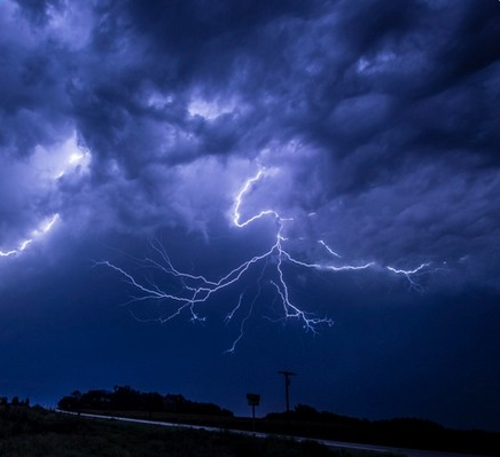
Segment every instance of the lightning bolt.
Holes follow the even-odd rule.
[[[0,250],[0,257],[7,257],[16,256],[20,254],[24,251],[34,242],[50,231],[60,218],[60,215],[57,213],[53,215],[46,221],[37,229],[33,230],[30,238],[25,239],[20,242],[18,248],[7,251]]]
[[[91,154],[89,150],[78,144],[76,131],[64,144],[63,147],[71,149],[71,153],[58,166],[58,172],[51,176],[51,181],[56,182],[70,172],[74,172],[80,167],[87,167],[91,160]],[[60,213],[55,213],[47,219],[42,222],[39,227],[32,231],[29,238],[24,239],[19,242],[17,248],[11,249],[7,251],[0,250],[0,257],[15,257],[26,251],[28,247],[52,230],[54,226],[61,218]],[[50,171],[50,163],[49,168]]]
[[[331,262],[309,262],[294,257],[286,248],[287,238],[282,234],[286,224],[293,222],[293,218],[286,218],[273,209],[265,209],[244,219],[242,212],[245,197],[250,194],[255,186],[269,175],[265,169],[260,169],[255,175],[248,179],[234,197],[231,218],[232,225],[236,228],[245,228],[261,218],[273,218],[276,224],[276,231],[273,244],[265,251],[245,261],[224,275],[216,279],[201,275],[195,275],[178,270],[172,263],[163,245],[157,240],[150,243],[154,256],[143,259],[134,259],[140,269],[151,269],[177,281],[176,286],[161,287],[154,281],[145,277],[138,278],[122,268],[108,261],[100,261],[95,264],[107,267],[119,274],[135,293],[127,303],[148,302],[152,301],[167,304],[168,313],[156,319],[163,323],[169,321],[187,310],[193,321],[203,320],[197,310],[200,305],[205,304],[218,293],[240,282],[251,269],[260,265],[262,269],[257,281],[258,289],[240,322],[240,333],[227,352],[233,353],[244,334],[245,325],[252,314],[257,299],[261,292],[262,279],[265,273],[272,275],[273,279],[269,283],[273,286],[282,310],[282,319],[293,319],[301,323],[305,330],[315,333],[320,325],[333,326],[333,320],[327,317],[319,317],[306,311],[292,301],[284,267],[286,263],[302,269],[328,272],[355,271],[374,269],[386,271],[406,278],[412,288],[419,290],[420,286],[414,277],[422,275],[430,264],[424,263],[410,270],[397,269],[391,266],[381,266],[375,262],[369,262],[357,265],[345,264],[338,264]],[[237,304],[226,317],[226,323],[230,323],[237,314],[241,314],[244,305],[246,292],[240,294]],[[337,261],[342,257],[323,240],[316,241]]]
[[[318,240],[318,243],[325,247],[325,248],[331,255],[340,259],[341,258],[342,258],[339,254],[334,251],[322,240]]]
[[[247,180],[245,184],[235,198],[235,201],[233,213],[233,223],[237,228],[242,228],[265,216],[270,215],[276,218],[280,223],[282,220],[278,213],[273,210],[266,210],[262,211],[243,222],[240,222],[241,216],[240,209],[242,204],[243,196],[251,190],[252,186],[262,178],[265,174],[265,170],[259,170],[257,174],[253,177]]]

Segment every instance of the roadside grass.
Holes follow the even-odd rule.
[[[371,421],[332,415],[334,420],[328,420],[329,413],[316,413],[316,417],[297,417],[292,414],[289,418],[282,414],[276,414],[272,417],[258,418],[255,422],[256,432],[285,436],[297,436],[314,439],[360,443],[398,448],[415,449],[490,456],[500,456],[500,433],[477,430],[453,430],[425,420],[403,418],[383,421]],[[150,420],[180,424],[199,425],[223,429],[252,431],[254,425],[251,418],[216,416],[161,412],[135,411],[83,410],[82,412],[101,415]]]
[[[0,456],[11,457],[83,457],[89,456],[112,457],[200,457],[369,457],[372,453],[347,450],[331,450],[313,441],[299,442],[273,438],[261,439],[224,432],[211,432],[200,430],[173,428],[66,416],[39,408],[17,407],[0,407]]]

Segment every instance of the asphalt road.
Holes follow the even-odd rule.
[[[326,440],[275,434],[228,429],[223,430],[238,434],[247,435],[263,438],[271,436],[287,439],[293,439],[299,441],[315,441],[324,445],[330,448],[341,449],[351,449],[385,453],[391,453],[409,457],[485,457],[480,455],[451,453],[443,452],[411,449],[356,443]],[[200,429],[210,431],[219,432],[223,429],[216,427],[184,424],[120,417],[84,413],[80,413],[80,417],[114,420],[118,421],[170,427],[178,427],[194,429]],[[78,416],[78,413],[59,410],[54,410],[59,413]]]

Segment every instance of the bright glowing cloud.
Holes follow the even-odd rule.
[[[209,101],[199,97],[195,97],[188,103],[188,111],[191,116],[200,116],[210,121],[214,120],[223,115],[232,113],[236,108],[236,104],[231,101],[219,101],[213,100]]]

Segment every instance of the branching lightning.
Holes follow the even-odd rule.
[[[430,263],[427,262],[420,265],[412,270],[408,270],[398,269],[390,266],[386,266],[386,269],[396,275],[400,275],[404,276],[408,280],[410,287],[418,291],[423,291],[422,286],[414,279],[426,271],[426,268],[430,267]]]
[[[156,282],[144,277],[139,277],[108,261],[101,261],[96,264],[108,267],[119,274],[135,293],[128,303],[147,302],[153,301],[165,304],[170,311],[156,319],[163,323],[169,321],[187,310],[192,320],[199,321],[205,319],[198,314],[198,308],[220,292],[240,282],[251,268],[261,265],[262,270],[257,282],[258,290],[247,306],[247,310],[240,322],[240,332],[228,352],[233,352],[244,334],[245,324],[252,314],[256,302],[261,292],[262,279],[265,273],[273,278],[268,283],[274,287],[276,295],[281,306],[283,319],[293,319],[301,323],[307,331],[316,332],[318,327],[322,325],[333,326],[333,320],[327,317],[318,317],[306,311],[293,302],[283,265],[288,264],[302,269],[328,272],[357,271],[369,269],[376,269],[405,277],[412,288],[420,290],[420,286],[414,278],[425,272],[429,264],[425,263],[411,270],[396,269],[390,266],[383,267],[374,262],[368,262],[357,265],[337,263],[342,257],[323,240],[316,240],[336,260],[328,262],[309,262],[294,257],[286,248],[288,240],[283,234],[285,224],[294,222],[292,218],[286,218],[274,209],[265,209],[246,218],[242,216],[244,199],[251,193],[255,185],[267,176],[266,169],[260,169],[255,176],[248,179],[234,197],[231,218],[232,225],[237,228],[244,228],[263,218],[273,218],[276,224],[276,231],[273,244],[265,251],[243,262],[223,276],[216,279],[201,275],[195,275],[178,270],[172,263],[163,245],[157,241],[150,242],[155,255],[141,260],[135,259],[138,267],[152,269],[177,282],[176,288],[172,285],[161,287]],[[237,314],[241,314],[247,293],[243,292],[239,296],[237,304],[226,316],[226,323],[231,323]]]

